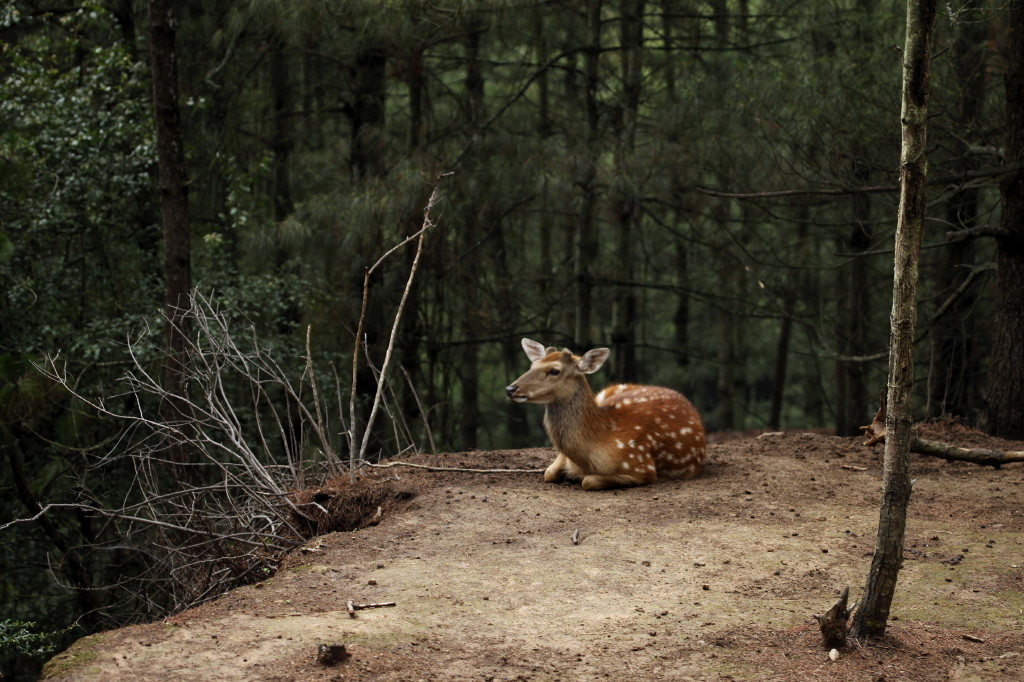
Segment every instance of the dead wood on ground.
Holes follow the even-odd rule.
[[[956,446],[946,443],[919,438],[911,436],[909,451],[924,455],[937,457],[952,461],[965,461],[996,468],[1008,463],[1024,462],[1024,451],[1005,451],[987,448],[973,448]],[[870,425],[860,427],[865,433],[867,439],[864,444],[870,447],[885,441],[886,397],[883,390],[880,394],[880,406]]]

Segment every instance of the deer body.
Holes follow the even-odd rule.
[[[605,348],[594,349],[578,357],[567,350],[559,351],[524,338],[521,344],[532,363],[530,370],[506,388],[506,394],[514,402],[546,405],[544,426],[558,454],[544,474],[544,481],[555,482],[568,478],[581,479],[583,488],[589,490],[645,485],[660,479],[683,479],[696,476],[705,457],[704,431],[699,415],[687,399],[669,388],[629,384],[612,385],[594,395],[585,376],[602,367],[610,352]]]

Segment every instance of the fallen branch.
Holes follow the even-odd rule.
[[[355,612],[359,610],[363,610],[376,608],[395,607],[397,602],[368,603],[364,604],[354,603],[351,599],[347,603],[347,610],[350,617],[355,617]]]
[[[542,473],[545,469],[481,469],[431,466],[406,462],[391,462],[383,464],[377,463],[372,463],[365,460],[360,460],[359,465],[375,468],[391,468],[397,466],[403,466],[437,472],[491,473]]]
[[[1007,463],[1024,462],[1024,451],[1004,451],[993,449],[960,447],[941,442],[923,439],[911,436],[909,450],[919,454],[937,457],[952,461],[967,461],[982,465],[998,468]],[[880,396],[880,406],[870,425],[859,427],[864,431],[867,438],[864,445],[873,446],[885,440],[885,424],[886,406],[884,390]]]

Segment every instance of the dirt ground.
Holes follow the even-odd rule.
[[[823,613],[847,585],[858,600],[870,565],[880,498],[882,448],[868,449],[856,439],[788,432],[714,441],[705,470],[697,479],[618,491],[584,493],[577,484],[543,484],[539,473],[433,473],[400,467],[376,472],[378,478],[391,477],[387,503],[372,527],[318,537],[286,559],[276,576],[160,622],[85,637],[49,663],[43,677],[54,680],[591,680],[731,680],[1019,680],[1024,679],[1024,467],[1012,464],[999,470],[911,455],[914,483],[904,561],[885,639],[847,648],[833,662],[824,647],[813,615]],[[541,468],[553,458],[550,449],[417,456],[416,462],[453,467]],[[926,437],[1024,451],[1024,443],[997,442],[967,428],[948,424],[928,427]],[[344,644],[352,657],[329,667],[315,661],[320,644]],[[348,604],[395,602],[393,606],[347,612]]]

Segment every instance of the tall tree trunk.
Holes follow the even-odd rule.
[[[425,86],[424,75],[424,48],[419,42],[410,47],[408,55],[407,80],[409,103],[409,115],[410,119],[408,144],[411,153],[419,149],[425,126],[423,104],[423,95]]]
[[[349,169],[352,182],[356,184],[381,176],[385,169],[381,152],[382,136],[386,110],[386,52],[377,45],[369,44],[362,47],[355,57],[355,63],[350,74],[354,85],[351,104],[347,108],[350,126],[350,148]],[[365,357],[380,362],[383,356],[381,337],[386,327],[384,305],[377,294],[386,290],[386,272],[377,271],[367,282],[367,303],[363,338],[356,341],[364,344]],[[356,382],[360,400],[352,427],[357,434],[361,425],[368,419],[378,380],[367,361],[358,367]],[[364,267],[368,267],[377,254],[382,253],[384,238],[382,226],[375,221],[361,228],[366,231],[366,241],[362,244],[366,255]],[[376,420],[368,447],[368,452],[379,453],[383,451],[387,436],[382,420]],[[363,272],[353,275],[350,285],[355,292],[363,288]]]
[[[810,213],[810,209],[806,202],[801,202],[797,209],[797,242],[800,246],[800,257],[797,266],[787,271],[787,289],[784,293],[782,316],[780,323],[779,337],[776,353],[772,395],[769,420],[769,427],[774,430],[781,429],[783,407],[785,402],[788,359],[797,298],[807,289],[803,270]]]
[[[840,290],[845,299],[839,313],[838,346],[841,355],[860,356],[868,354],[868,317],[860,312],[872,309],[869,294],[869,260],[864,257],[855,257],[849,265],[849,274],[841,272]],[[858,435],[860,425],[865,424],[870,415],[865,362],[839,359],[836,366],[837,382],[836,434],[842,436]],[[852,223],[845,247],[850,254],[861,254],[870,247],[873,237],[870,195],[856,192],[852,197]],[[870,175],[866,160],[855,151],[853,175],[861,186],[869,185]]]
[[[273,207],[274,219],[279,225],[294,212],[291,179],[291,157],[294,146],[293,121],[291,115],[294,97],[292,83],[289,73],[286,43],[283,36],[271,37],[269,62],[272,120],[270,147],[273,157],[271,162]],[[301,320],[301,313],[297,301],[291,299],[276,320],[277,331],[283,335],[299,327]],[[279,238],[275,248],[275,267],[278,275],[285,274],[289,258],[289,252],[284,239]],[[294,426],[293,432],[299,432],[297,425],[298,415],[293,413],[290,417]]]
[[[162,403],[163,417],[171,422],[186,421],[189,417],[186,397],[187,385],[183,378],[183,362],[188,332],[187,311],[192,283],[188,194],[178,97],[178,79],[176,59],[176,26],[171,0],[151,0],[149,8],[153,103],[164,244],[164,309],[166,317],[165,335],[168,357],[163,370],[164,387],[172,398]],[[174,446],[170,454],[175,462],[185,462],[187,455],[182,446]]]
[[[739,361],[738,344],[740,317],[737,310],[742,284],[742,268],[731,262],[720,266],[716,275],[718,291],[724,304],[715,321],[715,337],[717,345],[717,364],[715,429],[731,430],[737,427],[737,366]],[[708,0],[711,9],[714,38],[714,48],[718,53],[707,57],[707,71],[713,82],[728,82],[731,77],[729,61],[724,58],[732,41],[729,8],[726,0]],[[718,235],[729,235],[733,207],[731,198],[716,199],[712,213]],[[725,187],[734,182],[723,164],[714,164],[713,171],[717,186]],[[727,139],[730,122],[728,114],[718,117],[713,134],[723,140]],[[712,106],[724,110],[728,107],[724,93],[719,91]],[[719,246],[726,255],[726,243]]]
[[[682,368],[689,364],[689,342],[688,327],[690,315],[689,276],[689,260],[688,243],[678,236],[674,241],[675,265],[674,269],[675,283],[678,289],[676,306],[673,315],[673,336],[678,363]],[[685,13],[691,10],[689,3],[681,3],[676,0],[661,0],[661,27],[663,52],[667,55],[664,61],[664,86],[667,100],[673,107],[677,105],[679,100],[675,81],[677,77],[676,68],[677,62],[673,55],[680,48],[676,44],[676,21],[673,13],[678,11]],[[681,223],[688,207],[680,175],[679,164],[672,164],[669,170],[671,177],[669,183],[672,198],[670,215],[676,224]]]
[[[972,335],[966,331],[966,319],[975,306],[977,296],[975,288],[958,297],[930,328],[931,355],[928,376],[928,400],[925,417],[935,417],[946,414],[966,416],[971,406],[979,404],[980,356],[973,348]],[[948,142],[957,157],[954,161],[954,173],[968,174],[980,165],[969,150],[969,141],[978,133],[986,89],[988,21],[962,21],[957,24],[951,59],[959,87],[953,122],[962,135],[953,136]],[[975,240],[964,239],[951,242],[939,253],[935,297],[941,301],[959,288],[968,276],[964,268],[974,260]],[[976,226],[980,188],[968,185],[957,189],[946,201],[947,222],[956,229],[968,229]]]
[[[595,224],[595,212],[597,200],[596,176],[599,129],[597,93],[599,85],[599,59],[601,47],[601,0],[590,0],[587,6],[588,32],[584,69],[586,81],[584,91],[586,122],[586,133],[583,148],[579,153],[581,166],[578,182],[582,191],[574,247],[574,276],[576,288],[574,343],[582,350],[592,346],[592,294],[591,263],[596,257],[598,243]]]
[[[1006,127],[1004,164],[1017,167],[1004,175],[1001,182],[1002,234],[997,237],[997,290],[993,325],[994,337],[986,391],[988,427],[994,434],[1008,438],[1024,439],[1024,173],[1019,166],[1024,160],[1024,0],[1010,0],[1009,5],[1009,43],[1005,59]]]
[[[678,363],[682,368],[689,364],[689,331],[688,326],[690,315],[690,298],[687,289],[689,282],[689,254],[686,242],[678,237],[675,241],[675,273],[676,284],[679,290],[677,302],[673,316],[673,329]]]
[[[275,35],[271,41],[269,58],[270,86],[272,102],[272,128],[270,146],[273,156],[272,162],[273,202],[275,220],[282,221],[292,213],[294,209],[291,190],[290,159],[293,147],[292,125],[289,119],[292,106],[293,97],[284,38]]]
[[[927,163],[926,149],[927,111],[930,89],[930,47],[937,0],[907,0],[906,39],[903,53],[902,140],[900,171],[900,196],[895,245],[893,295],[891,318],[885,449],[883,472],[883,495],[874,553],[865,589],[852,623],[851,633],[854,637],[879,636],[884,634],[902,560],[906,514],[911,491],[909,475],[909,447],[912,421],[913,347],[917,308],[918,265],[927,203],[926,191]]]
[[[380,47],[371,45],[365,47],[356,55],[355,64],[353,101],[350,110],[350,127],[351,139],[350,172],[353,180],[357,181],[384,174],[384,158],[381,147],[385,114],[386,92],[386,52]]]
[[[643,24],[644,2],[640,0],[622,0],[620,21],[622,81],[622,98],[620,106],[616,160],[617,172],[615,206],[617,225],[616,249],[619,278],[626,282],[617,287],[614,305],[612,338],[613,350],[613,377],[619,381],[635,381],[638,377],[636,345],[636,331],[638,323],[638,297],[633,283],[636,278],[635,250],[638,203],[631,175],[637,128],[643,69]]]
[[[532,38],[534,42],[535,62],[542,65],[547,64],[550,58],[550,51],[549,34],[545,29],[545,17],[548,9],[541,4],[533,4],[532,13]],[[553,127],[551,115],[551,102],[548,70],[544,69],[537,76],[538,101],[537,106],[538,111],[537,130],[541,138],[548,138],[553,132]]]
[[[461,389],[461,412],[460,417],[461,447],[468,450],[476,448],[481,416],[479,401],[480,353],[479,337],[481,333],[480,304],[477,294],[477,273],[481,265],[479,258],[463,259],[460,267],[459,308],[462,347],[458,354],[457,371]],[[469,21],[464,45],[466,62],[464,114],[465,124],[471,135],[469,141],[470,147],[464,158],[462,171],[467,178],[472,178],[477,172],[480,152],[477,137],[486,133],[480,127],[486,117],[485,108],[485,85],[480,54],[481,40],[486,29],[481,18]],[[459,241],[462,249],[469,249],[485,231],[485,216],[487,212],[479,196],[470,195],[463,207],[462,234]]]

